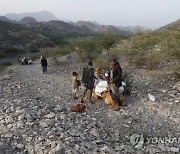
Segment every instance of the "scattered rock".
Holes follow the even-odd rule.
[[[169,147],[167,150],[170,152],[172,152],[176,153],[180,151],[180,149],[178,148],[173,147]]]
[[[148,143],[144,143],[146,136],[157,136],[162,135],[164,138],[167,135],[171,137],[177,137],[179,133],[180,118],[179,105],[180,96],[179,87],[174,79],[167,82],[158,77],[158,81],[150,75],[146,76],[147,70],[143,68],[138,74],[135,67],[132,71],[132,75],[131,95],[125,95],[128,106],[127,108],[122,108],[117,112],[112,112],[103,102],[103,100],[94,100],[95,104],[86,104],[86,111],[79,114],[70,111],[69,108],[78,102],[78,100],[73,100],[71,94],[71,85],[69,81],[72,72],[77,70],[79,74],[83,70],[78,68],[82,66],[77,61],[69,62],[64,61],[60,67],[56,67],[59,74],[54,73],[55,66],[48,65],[48,74],[44,76],[40,70],[41,68],[38,62],[30,66],[18,66],[13,71],[13,75],[7,80],[0,80],[0,147],[2,153],[35,153],[42,154],[47,153],[51,154],[58,153],[72,153],[76,154],[83,153],[91,154],[100,153],[134,153],[139,154],[148,153],[152,154],[157,153],[179,153],[179,146],[170,144],[160,145]],[[78,96],[82,91],[84,87],[79,87]],[[131,134],[137,133],[134,137],[130,139]],[[158,97],[158,102],[152,103],[151,101],[155,102]],[[138,136],[139,132],[145,133]]]
[[[173,120],[176,124],[180,125],[180,118],[173,118]]]
[[[55,113],[52,112],[47,115],[45,115],[45,117],[51,119],[55,117],[56,116]]]
[[[22,144],[17,144],[17,148],[22,149],[24,148],[24,145]]]
[[[148,94],[149,99],[154,102],[156,101],[156,100],[155,96],[154,96],[150,94]]]
[[[100,138],[99,131],[98,133],[97,128],[96,130],[95,128],[91,130],[90,133],[91,134],[95,137],[98,138]]]

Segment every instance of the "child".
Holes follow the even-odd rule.
[[[71,77],[72,81],[72,93],[74,100],[77,99],[76,94],[78,89],[79,83],[78,85],[79,80],[77,79],[78,77],[78,73],[77,72],[73,72],[72,75],[72,79]]]

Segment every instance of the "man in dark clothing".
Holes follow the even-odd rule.
[[[94,73],[94,68],[92,66],[92,61],[90,61],[89,63],[88,61],[88,66],[84,68],[83,69],[82,83],[84,83],[84,86],[85,88],[81,97],[80,101],[82,104],[83,100],[83,99],[87,91],[89,91],[88,103],[91,103],[91,98],[94,86],[94,82],[95,78]]]
[[[122,86],[122,69],[116,58],[112,58],[110,61],[110,69],[108,73],[108,82],[109,88],[112,92],[112,99],[116,100],[116,102],[118,102],[115,107],[114,110],[119,110],[121,104],[120,99],[120,95],[121,95],[119,91],[119,87]]]
[[[47,60],[44,56],[43,58],[42,56],[41,63],[43,74],[46,73],[47,73],[47,67],[48,63],[47,65]]]

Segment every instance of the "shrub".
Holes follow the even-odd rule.
[[[143,66],[145,65],[146,57],[146,53],[141,51],[135,51],[137,52],[133,51],[135,52],[130,56],[134,56],[132,58],[132,63],[136,66],[138,67]]]
[[[54,41],[54,44],[59,45],[65,45],[67,43],[64,39],[63,37],[59,36],[51,36],[50,39],[53,43]]]
[[[90,40],[79,41],[74,44],[75,45],[75,49],[77,52],[79,56],[82,61],[93,60],[94,60],[101,54],[102,50],[101,51],[101,46],[99,46],[98,42],[96,42],[92,39]]]
[[[155,51],[148,53],[146,57],[145,65],[147,68],[148,69],[152,70],[157,68],[160,63],[161,62],[163,57],[162,58],[162,53],[158,51]]]
[[[108,50],[112,47],[113,47],[114,44],[117,43],[118,39],[115,35],[111,34],[104,34],[100,36],[99,39],[99,40],[101,44],[104,49]]]
[[[64,55],[68,54],[72,51],[70,47],[68,46],[61,47],[59,46],[54,48],[53,48],[51,52],[50,50],[50,54],[53,55]]]
[[[40,48],[49,47],[53,47],[54,45],[54,44],[51,40],[47,39],[43,39],[45,40],[40,40],[32,43],[30,47],[31,48]]]
[[[103,69],[107,69],[109,66],[109,57],[107,56],[100,55],[94,62],[94,66],[97,68]]]
[[[180,34],[180,29],[174,29],[170,31],[164,31],[144,32],[136,33],[129,39],[120,41],[117,48],[116,49],[120,50],[117,53],[122,55],[126,57],[130,64],[132,64],[139,67],[140,66],[146,66],[147,69],[153,69],[157,68],[160,62],[173,60],[180,60],[180,38],[179,40]]]

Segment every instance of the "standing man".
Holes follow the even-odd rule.
[[[48,63],[47,65],[47,59],[43,56],[41,59],[41,63],[43,74],[47,73],[47,67]]]
[[[116,111],[120,109],[120,103],[121,105],[120,98],[120,94],[121,96],[119,89],[120,86],[122,86],[122,69],[119,63],[115,57],[113,57],[110,61],[110,68],[108,74],[108,83],[109,87],[112,91],[112,98],[118,102],[116,105],[114,109]]]
[[[89,103],[91,104],[91,99],[94,86],[94,82],[95,78],[94,73],[94,68],[92,66],[92,61],[89,61],[88,64],[88,66],[84,68],[83,69],[82,83],[84,83],[84,86],[85,88],[81,96],[80,102],[82,103],[83,101],[83,99],[87,91],[89,91],[88,102]]]

